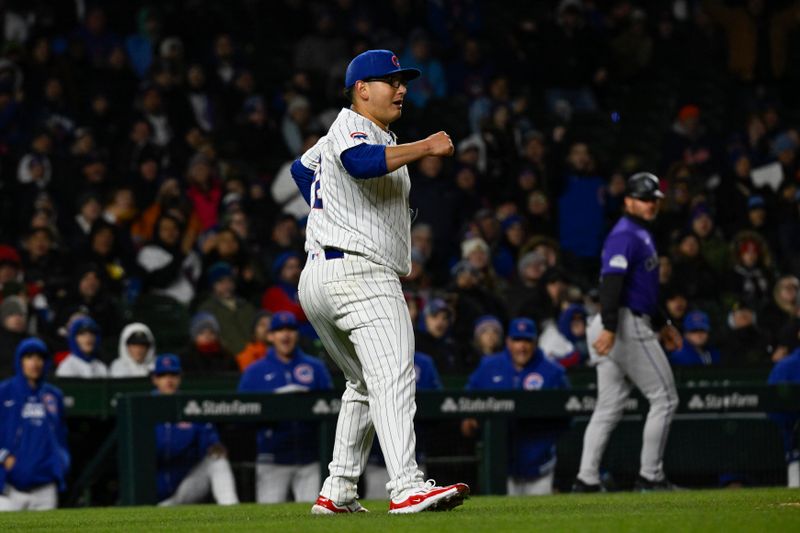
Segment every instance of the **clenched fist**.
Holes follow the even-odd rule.
[[[449,135],[443,131],[439,132],[429,136],[426,140],[429,146],[431,156],[451,156],[454,152],[454,145]]]

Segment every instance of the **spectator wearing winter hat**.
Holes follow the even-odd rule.
[[[746,219],[745,223],[741,226],[742,230],[748,230],[756,233],[765,241],[771,252],[779,249],[779,240],[775,225],[772,221],[774,218],[769,216],[770,208],[764,196],[758,195],[753,195],[748,199],[747,204]]]
[[[8,296],[0,304],[0,377],[7,377],[14,374],[14,359],[13,355],[17,346],[27,335],[28,315],[27,302],[18,296]]]
[[[483,315],[476,320],[474,326],[473,339],[473,343],[475,355],[472,359],[475,364],[483,357],[489,355],[499,352],[503,348],[504,329],[502,324],[496,316],[490,315]]]
[[[467,262],[480,273],[482,285],[492,291],[502,290],[505,284],[497,276],[491,262],[491,253],[490,248],[486,241],[480,237],[473,237],[465,240],[461,243],[461,259]]]
[[[253,363],[263,358],[266,354],[269,344],[269,337],[272,314],[263,310],[257,312],[252,325],[252,332],[250,341],[241,352],[236,355],[236,360],[241,372],[243,372]]]
[[[781,165],[783,171],[783,175],[791,179],[796,177],[798,169],[797,151],[798,147],[798,132],[795,130],[788,130],[779,134],[772,140],[771,153]]]
[[[216,262],[209,270],[207,274],[207,280],[212,292],[210,296],[199,305],[198,310],[208,312],[216,318],[220,328],[220,336],[223,348],[229,353],[235,354],[241,352],[247,344],[251,336],[250,328],[256,314],[256,309],[251,303],[236,295],[235,290],[234,271],[228,263],[222,262]]]
[[[685,318],[683,324],[684,341],[681,349],[669,352],[669,360],[673,366],[716,366],[720,364],[720,352],[715,348],[709,346],[710,322],[708,314],[702,311],[691,311]]]
[[[501,226],[503,234],[499,245],[493,256],[493,266],[498,275],[509,281],[516,274],[515,269],[520,254],[520,250],[527,239],[527,228],[522,217],[518,215],[514,214],[502,219]]]
[[[237,372],[238,368],[234,357],[223,348],[220,336],[220,326],[213,314],[206,312],[199,312],[193,316],[190,325],[190,344],[181,357],[184,370],[190,375],[207,375],[228,372]]]
[[[435,365],[442,373],[453,373],[462,370],[458,355],[458,348],[450,333],[453,316],[452,311],[447,303],[441,298],[434,298],[429,300],[423,309],[415,334],[416,350],[429,355],[434,359]]]
[[[264,292],[261,301],[261,308],[273,313],[284,311],[292,313],[298,321],[301,336],[313,338],[315,335],[298,300],[298,285],[302,267],[302,260],[300,255],[290,251],[279,255],[272,266],[272,278],[277,281]]]
[[[152,370],[155,359],[156,348],[154,337],[149,327],[144,323],[130,323],[123,329],[119,338],[118,357],[110,365],[110,377],[118,378],[147,377]]]
[[[70,350],[69,355],[61,361],[56,371],[56,377],[72,377],[88,379],[107,378],[108,370],[106,364],[99,359],[100,353],[101,330],[96,322],[87,316],[74,321],[69,328],[68,343]]]
[[[662,168],[667,168],[675,162],[681,162],[708,175],[714,170],[714,158],[715,148],[706,132],[702,121],[700,108],[693,104],[686,104],[679,109],[671,131],[666,140],[663,150]]]
[[[531,251],[524,254],[517,263],[517,275],[516,279],[505,292],[505,298],[506,306],[511,316],[522,316],[523,312],[522,306],[537,294],[538,288],[542,278],[548,267],[546,257],[538,252]]]
[[[733,267],[728,271],[727,290],[733,294],[737,299],[744,299],[749,301],[758,308],[766,304],[769,298],[769,290],[772,284],[772,267],[770,253],[765,241],[757,233],[750,231],[743,231],[735,236],[732,243],[732,261]]]
[[[700,245],[700,251],[702,255],[711,268],[718,274],[725,272],[729,266],[729,249],[727,244],[719,231],[715,226],[715,222],[711,212],[705,204],[699,204],[692,210],[690,223],[691,230],[698,238]]]

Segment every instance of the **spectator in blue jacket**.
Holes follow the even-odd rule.
[[[16,375],[0,383],[0,511],[25,510],[45,510],[57,508],[58,491],[63,490],[65,477],[70,465],[70,456],[67,446],[67,430],[64,421],[64,405],[62,391],[44,381],[51,363],[49,351],[44,342],[37,338],[32,337],[24,340],[18,345],[15,355],[15,367]]]
[[[288,501],[290,488],[296,502],[315,502],[321,488],[317,428],[315,424],[308,422],[279,422],[259,429],[257,436],[256,498],[259,503],[278,503]],[[329,372],[321,361],[302,352],[298,346],[298,321],[291,312],[283,311],[273,314],[269,336],[271,347],[264,358],[250,365],[242,375],[239,385],[239,391],[281,393],[332,390],[332,381]]]
[[[669,359],[674,366],[703,366],[720,365],[720,353],[716,348],[708,346],[710,327],[710,322],[708,314],[702,311],[692,311],[685,316],[683,323],[684,341],[681,349],[669,353]]]
[[[783,440],[787,470],[787,480],[789,488],[800,488],[800,408],[794,412],[769,413],[770,418],[779,425]],[[774,365],[767,382],[771,385],[788,384],[800,384],[800,347]]]
[[[156,426],[157,466],[157,491],[159,506],[166,506],[199,503],[205,500],[210,490],[216,502],[221,505],[233,505],[239,503],[234,480],[226,449],[222,444],[213,424],[194,422],[162,423]],[[153,394],[173,395],[180,389],[182,372],[179,356],[164,353],[157,358],[151,378],[156,389]]]
[[[497,354],[484,357],[478,367],[471,375],[466,386],[467,390],[520,390],[565,389],[570,387],[564,370],[561,366],[548,360],[537,346],[537,328],[533,320],[526,318],[516,318],[509,324],[505,350]],[[512,424],[510,437],[509,464],[507,487],[509,495],[543,495],[552,493],[553,476],[556,463],[556,440],[560,425],[533,424],[529,421],[519,420]],[[462,433],[469,438],[478,428],[478,420],[467,419],[462,422]]]
[[[388,495],[386,485],[390,480],[378,439],[374,439],[364,474],[366,488],[363,498],[368,499],[385,499]],[[417,391],[426,390],[442,390],[442,385],[438,371],[432,358],[426,354],[416,351],[414,355],[414,368]],[[424,423],[416,422],[416,429],[417,444],[416,457],[419,468],[425,472],[425,458],[423,437],[424,431]]]

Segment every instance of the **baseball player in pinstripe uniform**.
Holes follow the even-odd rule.
[[[651,173],[639,173],[630,177],[627,183],[624,215],[610,232],[603,246],[600,291],[602,310],[591,322],[587,334],[591,357],[597,367],[598,393],[597,403],[585,433],[580,470],[573,487],[574,492],[591,492],[601,490],[599,475],[600,462],[610,434],[622,416],[624,405],[633,384],[647,397],[650,407],[644,428],[639,473],[636,483],[636,490],[668,490],[673,488],[664,475],[662,461],[671,420],[678,403],[678,397],[671,368],[659,341],[659,336],[669,351],[680,347],[682,340],[678,330],[666,321],[658,308],[658,256],[648,226],[657,216],[661,194],[658,178]]]
[[[332,462],[312,514],[326,514],[364,511],[357,501],[357,483],[365,467],[373,438],[377,432],[389,474],[390,513],[410,513],[433,509],[449,509],[461,504],[470,489],[464,484],[437,487],[432,480],[425,482],[415,460],[414,416],[415,412],[414,338],[412,325],[398,278],[410,271],[410,226],[409,197],[410,181],[406,165],[425,156],[450,156],[455,149],[448,135],[442,131],[417,142],[398,145],[388,126],[400,117],[408,82],[421,74],[417,69],[402,69],[395,55],[387,50],[368,50],[352,60],[346,72],[345,87],[352,106],[342,110],[323,139],[293,166],[293,175],[312,208],[308,218],[306,248],[309,255],[298,286],[301,305],[331,356],[348,379],[338,420]],[[308,162],[319,157],[316,169]]]

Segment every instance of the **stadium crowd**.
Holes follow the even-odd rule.
[[[15,345],[26,335],[40,335],[62,360],[72,350],[70,330],[81,317],[90,316],[104,341],[95,343],[98,362],[112,363],[121,330],[135,318],[153,328],[163,313],[195,316],[170,338],[171,349],[184,353],[186,372],[237,370],[263,353],[265,314],[289,310],[299,319],[306,347],[320,351],[296,298],[307,209],[289,174],[289,163],[323,133],[341,105],[342,67],[357,52],[377,46],[401,50],[400,62],[426,73],[410,90],[399,135],[451,126],[459,154],[451,165],[430,157],[412,168],[413,270],[403,282],[418,325],[418,349],[433,356],[442,373],[468,373],[481,353],[492,352],[510,318],[528,315],[539,323],[546,353],[570,367],[586,360],[581,324],[596,308],[597,258],[604,234],[619,215],[625,175],[644,168],[662,175],[666,196],[657,228],[664,306],[675,324],[708,332],[697,356],[677,355],[676,364],[769,365],[797,347],[800,237],[796,117],[789,112],[798,78],[792,59],[797,51],[797,3],[635,2],[564,1],[519,12],[495,13],[480,1],[453,5],[399,0],[381,13],[360,2],[343,0],[333,5],[287,1],[268,6],[247,2],[214,7],[171,4],[111,10],[95,4],[7,3],[0,75],[0,154],[2,184],[0,373],[10,376]],[[765,32],[759,39],[733,39],[741,24]],[[649,148],[639,153],[627,136],[646,137]],[[713,102],[705,92],[713,83],[724,102]]]
[[[533,318],[543,354],[567,370],[587,364],[586,320],[597,311],[598,256],[605,235],[621,213],[626,176],[643,169],[659,174],[666,198],[655,226],[664,311],[686,336],[685,348],[669,356],[674,365],[723,365],[765,369],[800,347],[800,113],[800,2],[663,0],[565,0],[496,8],[488,2],[392,1],[376,9],[369,1],[168,2],[113,5],[90,2],[27,2],[4,1],[0,82],[0,377],[14,376],[17,347],[30,336],[41,338],[54,356],[54,374],[60,377],[145,377],[152,371],[157,352],[177,352],[185,376],[242,372],[266,355],[274,316],[293,316],[304,351],[325,357],[297,299],[297,285],[304,261],[303,232],[308,208],[290,175],[290,164],[323,134],[344,104],[342,75],[350,58],[369,48],[395,49],[403,66],[422,69],[423,77],[411,84],[397,132],[401,140],[446,129],[456,142],[453,161],[426,157],[412,168],[412,272],[402,280],[416,330],[417,351],[430,356],[441,374],[466,376],[477,369],[483,355],[502,351],[511,319]]]

